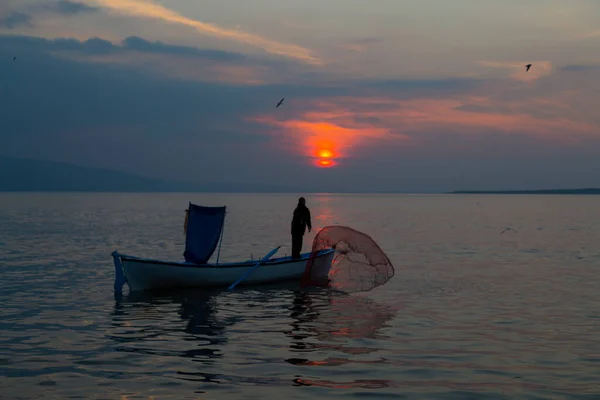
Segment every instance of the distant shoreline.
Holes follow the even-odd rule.
[[[576,194],[583,195],[600,195],[600,188],[582,188],[580,189],[556,189],[534,190],[515,190],[493,191],[477,191],[473,190],[465,191],[454,191],[448,193],[450,194],[549,194],[562,195]]]

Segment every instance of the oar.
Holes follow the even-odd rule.
[[[267,260],[277,252],[281,246],[278,246],[272,250],[265,256],[252,268],[248,271],[238,280],[234,283],[230,285],[228,289],[231,290],[243,280],[247,277],[256,269],[260,266],[260,264]]]

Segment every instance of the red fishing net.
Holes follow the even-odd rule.
[[[347,293],[367,291],[384,284],[394,276],[394,268],[387,256],[372,238],[365,234],[345,226],[327,226],[318,232],[313,242],[311,255],[307,263],[305,272],[302,281],[302,286],[327,286]],[[336,252],[330,269],[327,274],[327,263],[319,262],[317,256],[320,251],[329,248],[335,248]]]

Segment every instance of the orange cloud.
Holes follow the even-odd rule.
[[[419,101],[401,105],[402,108],[412,107],[415,112],[419,113],[418,116],[411,116],[404,112],[400,112],[397,116],[402,118],[404,122],[420,129],[431,129],[435,127],[449,126],[458,127],[472,133],[479,133],[485,130],[499,130],[507,132],[528,132],[540,134],[560,134],[568,132],[598,133],[595,126],[570,120],[564,117],[546,118],[537,118],[525,113],[505,114],[490,112],[473,112],[459,109],[466,104],[461,101],[451,100],[429,100],[427,101]]]
[[[599,126],[569,117],[570,107],[562,101],[538,98],[532,101],[533,108],[527,108],[527,102],[498,102],[488,97],[478,96],[461,99],[433,99],[399,100],[388,98],[337,98],[313,102],[314,109],[326,109],[330,111],[308,111],[288,120],[277,120],[271,117],[259,117],[255,121],[281,128],[276,134],[292,141],[291,145],[309,157],[324,160],[333,160],[339,157],[350,157],[360,146],[386,140],[405,145],[409,139],[416,139],[429,133],[440,134],[484,134],[498,132],[531,135],[561,143],[574,140],[581,135],[600,135]],[[535,108],[553,107],[557,110],[562,110],[563,114],[534,116]],[[503,112],[495,111],[504,104]]]
[[[580,38],[591,38],[600,37],[600,30],[596,30],[598,31],[593,31],[585,34],[580,36],[582,37]]]
[[[494,106],[471,109],[478,104],[462,100],[440,100],[426,99],[426,100],[390,101],[389,110],[364,111],[363,116],[377,118],[382,126],[394,127],[398,132],[415,134],[431,132],[437,133],[446,131],[459,132],[466,134],[477,134],[498,131],[509,133],[528,134],[557,138],[575,134],[596,135],[600,133],[598,126],[575,120],[563,115],[536,117],[525,112],[513,109],[511,113],[493,112]],[[488,104],[495,104],[492,100],[485,99]]]
[[[313,65],[321,65],[322,61],[318,58],[312,55],[311,51],[305,48],[299,46],[282,43],[245,32],[237,30],[226,29],[217,25],[206,23],[188,18],[181,15],[160,5],[154,3],[150,1],[134,0],[87,0],[87,2],[104,7],[120,14],[138,17],[156,19],[167,22],[191,27],[203,34],[219,38],[252,45],[260,48],[269,53],[295,59]]]
[[[378,93],[390,93],[392,89],[373,89],[362,97],[331,97],[306,101],[294,100],[294,108],[285,109],[277,113],[277,118],[261,116],[258,121],[275,127],[272,133],[277,135],[278,140],[289,140],[289,146],[307,156],[328,159],[322,156],[329,151],[335,153],[335,157],[352,157],[369,147],[369,154],[377,147],[391,151],[395,147],[435,146],[433,138],[473,135],[510,135],[528,136],[552,145],[583,143],[600,138],[600,119],[595,111],[598,97],[596,72],[592,70],[575,70],[566,72],[559,69],[541,84],[530,87],[519,84],[507,85],[506,79],[491,80],[467,93],[425,98],[417,90],[415,98],[409,93],[398,93],[404,98],[396,98]],[[535,63],[530,72],[525,72],[525,63],[501,63],[502,68],[516,68],[535,77],[553,72],[551,63]],[[467,139],[460,141],[466,145],[470,143]]]
[[[277,120],[271,117],[261,117],[253,119],[258,122],[280,128],[286,133],[286,139],[291,140],[290,147],[300,150],[302,155],[315,159],[318,166],[332,166],[336,164],[335,160],[351,156],[356,148],[372,140],[399,139],[404,138],[399,136],[393,137],[388,128],[375,126],[369,123],[358,122],[352,119],[352,114],[342,107],[336,107],[330,103],[331,110],[326,112],[310,111],[305,113],[300,117],[287,120]],[[273,132],[281,138],[281,131]]]

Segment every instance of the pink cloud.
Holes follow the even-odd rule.
[[[508,92],[499,90],[497,95],[468,94],[443,98],[424,98],[402,100],[384,96],[354,97],[337,97],[312,100],[297,106],[300,111],[288,118],[280,119],[262,116],[254,120],[278,128],[272,131],[282,143],[286,141],[294,151],[312,157],[321,149],[335,149],[336,154],[346,157],[357,155],[362,147],[388,147],[392,146],[409,147],[433,144],[425,137],[445,135],[450,137],[491,135],[496,134],[525,136],[556,145],[574,144],[591,137],[600,138],[600,126],[592,119],[580,118],[577,108],[573,106],[582,94],[577,91],[557,91],[554,97],[545,97],[527,90],[529,97],[519,98],[523,91]]]
[[[269,53],[289,58],[312,65],[321,65],[322,61],[309,49],[296,45],[284,43],[236,29],[229,29],[210,23],[200,21],[186,17],[153,1],[145,0],[86,0],[86,3],[103,7],[117,14],[162,21],[177,25],[186,26],[194,29],[201,34],[257,47]]]
[[[356,148],[366,141],[375,140],[400,140],[400,136],[393,136],[388,128],[375,126],[371,124],[352,121],[345,112],[336,113],[332,112],[308,112],[297,118],[282,121],[269,117],[259,117],[254,121],[277,127],[272,132],[281,138],[281,134],[285,135],[283,140],[290,148],[310,158],[326,157],[336,160],[342,158],[351,156]]]

